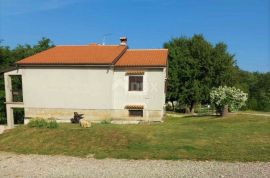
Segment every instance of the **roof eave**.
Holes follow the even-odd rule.
[[[17,66],[10,66],[12,67],[8,67],[4,69],[0,70],[0,74],[1,74],[15,70],[19,69],[18,68]]]
[[[121,66],[114,66],[114,68],[165,68],[168,66],[164,65],[125,65]]]
[[[30,66],[28,67],[34,66],[32,67],[37,66],[49,66],[47,67],[52,66],[110,66],[110,63],[93,63],[95,64],[87,63],[71,63],[67,64],[61,63],[63,64],[59,63],[50,63],[46,64],[38,63],[29,63],[25,64],[18,64],[16,65],[24,67],[26,66]]]

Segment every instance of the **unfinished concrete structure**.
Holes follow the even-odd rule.
[[[21,60],[17,62],[17,68],[4,73],[5,80],[6,102],[8,125],[13,128],[12,108],[24,108],[26,121],[32,118],[54,118],[61,121],[69,121],[75,111],[84,115],[84,118],[92,121],[109,120],[136,121],[140,120],[145,121],[161,121],[164,115],[165,93],[165,85],[167,73],[167,49],[128,49],[126,43],[126,38],[121,38],[121,45],[102,45],[94,44],[79,46],[57,46],[37,54]],[[23,102],[13,102],[12,98],[11,75],[21,75],[22,78]]]

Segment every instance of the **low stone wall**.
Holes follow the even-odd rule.
[[[88,109],[90,110],[84,109],[58,109],[38,108],[25,108],[25,115],[26,119],[35,118],[42,118],[46,119],[50,118],[54,118],[60,121],[65,122],[69,122],[69,121],[73,116],[75,111],[76,112],[80,114],[84,114],[84,118],[91,121],[113,120],[134,121],[162,121],[163,115],[163,111],[159,110],[144,110],[144,112],[143,117],[130,117],[129,114],[128,110],[125,109],[121,110],[94,110]]]

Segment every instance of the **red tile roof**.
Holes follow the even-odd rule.
[[[18,64],[111,64],[126,48],[126,46],[110,46],[108,45],[106,46],[91,44],[90,45],[82,46],[58,46],[51,48],[47,50],[21,60],[16,63]]]
[[[128,49],[123,55],[116,63],[115,66],[121,67],[125,67],[148,66],[166,66],[167,64],[167,60],[168,50],[166,49],[150,49],[130,50]]]
[[[117,67],[123,67],[156,66],[160,66],[162,67],[167,65],[167,57],[168,53],[167,49],[145,49],[137,50],[127,49],[127,47],[123,45],[105,45],[89,44],[91,45],[79,46],[57,46],[36,54],[32,56],[28,57],[17,62],[18,65],[68,65],[89,64],[93,65],[102,64],[106,65],[113,64]]]

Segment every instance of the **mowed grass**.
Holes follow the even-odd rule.
[[[30,128],[26,126],[20,126],[15,129],[6,131],[4,134],[0,135],[0,151],[7,151],[26,154],[66,155],[85,157],[93,154],[95,158],[112,158],[135,159],[169,159],[212,160],[235,161],[270,161],[270,117],[246,115],[233,115],[223,118],[212,116],[175,118],[171,117],[167,117],[164,123],[159,124],[133,125],[95,124],[90,128],[80,128],[79,125],[65,124],[61,124],[59,128],[53,129]]]

